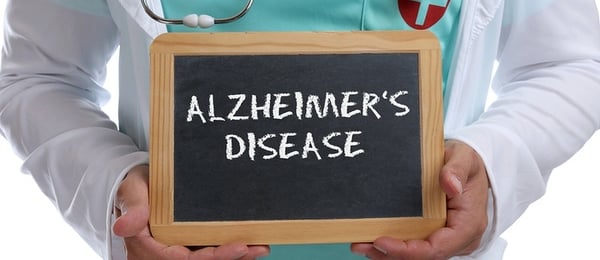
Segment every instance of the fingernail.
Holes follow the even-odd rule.
[[[269,256],[270,252],[267,250],[265,250],[265,251],[258,254],[257,257],[260,258],[266,257]]]
[[[463,193],[463,189],[461,181],[454,175],[450,178],[451,183],[454,187],[458,194],[462,194]]]

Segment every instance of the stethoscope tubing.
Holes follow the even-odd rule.
[[[146,0],[141,0],[141,3],[146,13],[154,20],[158,22],[163,24],[176,25],[181,25],[185,24],[183,19],[170,19],[157,15],[148,5]],[[236,14],[232,16],[224,18],[214,18],[214,24],[221,24],[230,23],[239,19],[245,15],[249,10],[252,6],[254,0],[248,0],[246,4],[242,10]]]

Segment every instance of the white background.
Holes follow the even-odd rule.
[[[600,134],[596,134],[573,158],[555,170],[548,184],[547,194],[541,199],[531,205],[527,212],[502,236],[510,242],[505,255],[505,260],[538,259],[600,259],[600,202],[600,195],[596,186],[600,181]],[[27,259],[95,260],[100,259],[78,236],[69,226],[64,223],[52,204],[38,189],[30,176],[20,173],[20,160],[10,152],[10,147],[4,139],[0,137],[0,202],[3,206],[0,212],[0,259]],[[115,62],[112,61],[106,87],[114,90],[117,75]],[[113,117],[116,113],[116,97],[105,109]],[[3,13],[5,2],[0,0],[0,13]]]

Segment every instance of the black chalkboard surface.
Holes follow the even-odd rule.
[[[354,33],[168,34],[156,40],[152,52],[151,180],[152,228],[154,236],[169,244],[201,245],[243,241],[247,243],[306,243],[370,241],[381,235],[415,238],[424,236],[443,224],[445,211],[444,197],[437,185],[437,172],[441,165],[443,138],[441,131],[441,100],[439,80],[439,48],[430,34],[390,32]],[[423,41],[429,44],[417,44],[413,41]]]

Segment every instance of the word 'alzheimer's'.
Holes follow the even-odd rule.
[[[294,92],[292,102],[288,102],[292,97],[292,93],[278,93],[274,94],[268,93],[264,96],[263,103],[258,105],[258,95],[250,95],[250,102],[247,94],[233,94],[227,96],[228,100],[232,102],[226,116],[220,116],[216,115],[214,94],[208,95],[208,121],[205,116],[205,112],[201,110],[197,96],[191,96],[190,105],[187,116],[187,122],[192,122],[195,115],[204,123],[217,121],[256,120],[261,118],[283,119],[287,117],[295,115],[298,120],[305,118],[314,118],[313,112],[319,118],[324,118],[332,115],[336,117],[349,118],[357,115],[368,116],[371,112],[378,120],[381,116],[376,107],[382,100],[386,100],[393,106],[400,110],[393,114],[398,117],[407,115],[410,111],[409,107],[397,101],[399,97],[409,93],[406,91],[399,91],[390,95],[386,90],[380,95],[374,93],[350,91],[341,93],[341,101],[338,102],[335,94],[326,92],[322,101],[318,95],[309,95],[305,98],[301,92]],[[245,114],[240,113],[243,109],[250,112]],[[295,109],[288,109],[294,104]]]

